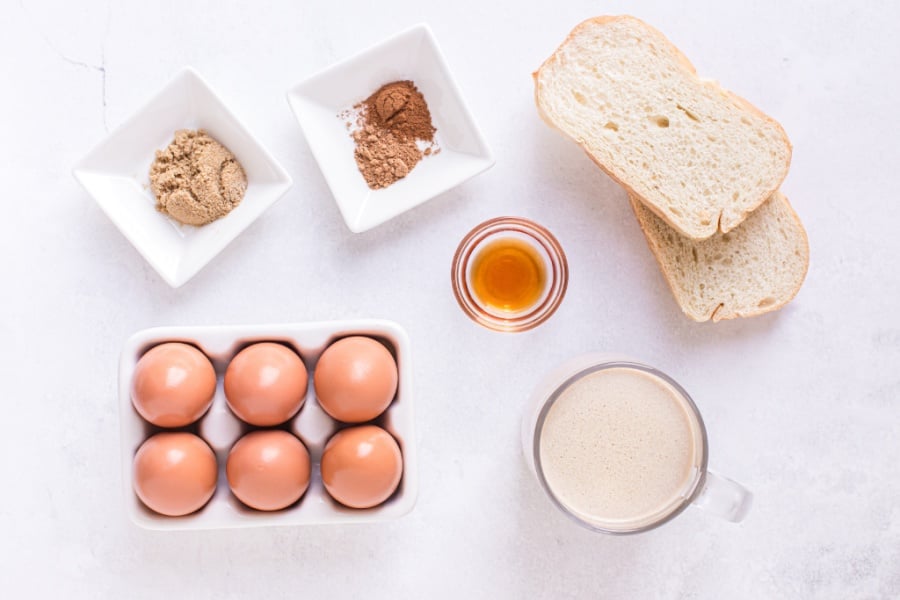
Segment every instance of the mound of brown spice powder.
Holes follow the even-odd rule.
[[[185,225],[202,226],[225,216],[241,202],[247,187],[247,180],[245,172],[232,153],[203,130],[182,129],[175,132],[174,140],[164,150],[157,150],[150,171],[150,185],[157,202],[156,209]]]
[[[354,108],[358,116],[352,136],[356,144],[355,159],[361,173],[371,189],[385,188],[407,175],[424,156],[440,152],[433,137],[437,131],[432,124],[430,111],[424,98],[411,80],[387,83]],[[354,123],[348,121],[348,126],[352,127]]]

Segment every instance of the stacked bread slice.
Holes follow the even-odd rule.
[[[699,321],[756,315],[780,308],[795,296],[805,277],[810,253],[805,231],[786,198],[778,192],[790,165],[791,145],[781,126],[743,99],[698,76],[692,65],[664,35],[632,16],[594,18],[579,24],[534,75],[538,110],[545,121],[578,143],[592,159],[627,190],[634,212],[677,301],[688,316]]]

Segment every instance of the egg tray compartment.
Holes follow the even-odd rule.
[[[119,393],[125,498],[129,516],[140,527],[159,530],[208,529],[261,526],[365,522],[390,520],[407,514],[414,507],[417,491],[417,476],[412,399],[412,381],[408,335],[397,323],[383,320],[353,320],[269,325],[166,327],[146,329],[135,333],[126,343],[121,356],[119,372]],[[382,415],[370,422],[385,429],[397,440],[404,458],[400,484],[392,496],[382,504],[368,509],[351,509],[333,500],[324,488],[320,467],[322,452],[327,441],[339,430],[351,426],[333,419],[318,404],[313,384],[313,375],[318,359],[326,348],[338,340],[352,335],[368,336],[384,344],[395,358],[398,369],[398,388],[394,399]],[[283,510],[270,512],[254,510],[241,503],[230,490],[225,471],[227,456],[234,443],[248,432],[264,428],[248,425],[237,418],[227,406],[223,385],[224,373],[231,359],[247,345],[263,341],[284,343],[300,355],[309,373],[307,396],[299,413],[279,428],[290,431],[302,441],[309,451],[311,463],[310,486],[299,501]],[[133,458],[141,444],[152,435],[162,431],[189,431],[198,435],[208,443],[216,455],[218,470],[217,488],[209,502],[197,512],[181,517],[169,517],[155,513],[144,505],[133,491]],[[141,356],[151,348],[165,342],[184,342],[196,347],[209,357],[216,371],[217,387],[211,407],[198,422],[186,427],[171,429],[157,427],[143,420],[131,404],[131,383],[135,367]]]

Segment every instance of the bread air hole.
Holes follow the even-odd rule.
[[[758,304],[759,309],[760,308],[764,308],[773,305],[775,302],[775,298],[771,297],[766,297],[761,300]]]
[[[582,105],[586,105],[586,99],[582,94],[577,91],[573,91],[573,96],[578,103]]]
[[[604,128],[610,130],[614,131],[618,131],[619,127],[616,123],[609,121],[604,125]]]
[[[687,117],[696,122],[700,122],[700,120],[697,115],[696,115],[686,108],[679,104],[676,104],[676,108],[684,113]]]
[[[668,128],[670,124],[668,117],[664,116],[654,116],[650,118],[658,127],[663,128]]]

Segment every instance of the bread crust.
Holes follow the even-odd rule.
[[[638,18],[628,15],[611,16],[606,15],[586,19],[574,27],[563,41],[532,75],[535,86],[535,102],[539,116],[546,124],[577,144],[598,167],[627,191],[629,195],[638,198],[646,207],[681,234],[692,239],[705,239],[720,232],[725,233],[735,228],[779,189],[788,173],[792,156],[792,145],[783,127],[774,119],[748,101],[715,82],[700,79],[694,66],[679,48],[660,31]],[[773,188],[768,190],[757,199],[734,222],[722,223],[723,210],[706,231],[705,235],[697,236],[685,231],[657,206],[642,196],[630,185],[614,173],[610,167],[602,163],[599,158],[593,155],[585,142],[561,130],[548,115],[541,104],[541,87],[539,79],[542,70],[558,60],[563,48],[583,29],[593,25],[603,25],[618,21],[630,21],[646,28],[660,37],[669,45],[674,55],[686,70],[702,85],[708,86],[727,97],[738,107],[751,112],[776,127],[787,148],[787,158],[783,170]]]
[[[650,231],[649,225],[640,215],[637,209],[638,198],[634,194],[629,194],[629,202],[650,249],[672,293],[683,313],[693,320],[699,322],[704,322],[710,320],[714,322],[742,317],[751,317],[760,315],[780,309],[794,299],[798,293],[808,273],[810,258],[808,235],[798,215],[786,196],[780,192],[776,192],[771,196],[771,200],[783,202],[801,235],[804,249],[804,267],[803,272],[796,285],[788,296],[780,299],[768,306],[745,312],[737,311],[720,314],[724,304],[720,303],[706,313],[702,314],[694,314],[689,311],[680,289],[676,287],[674,278],[670,277],[657,239]]]

